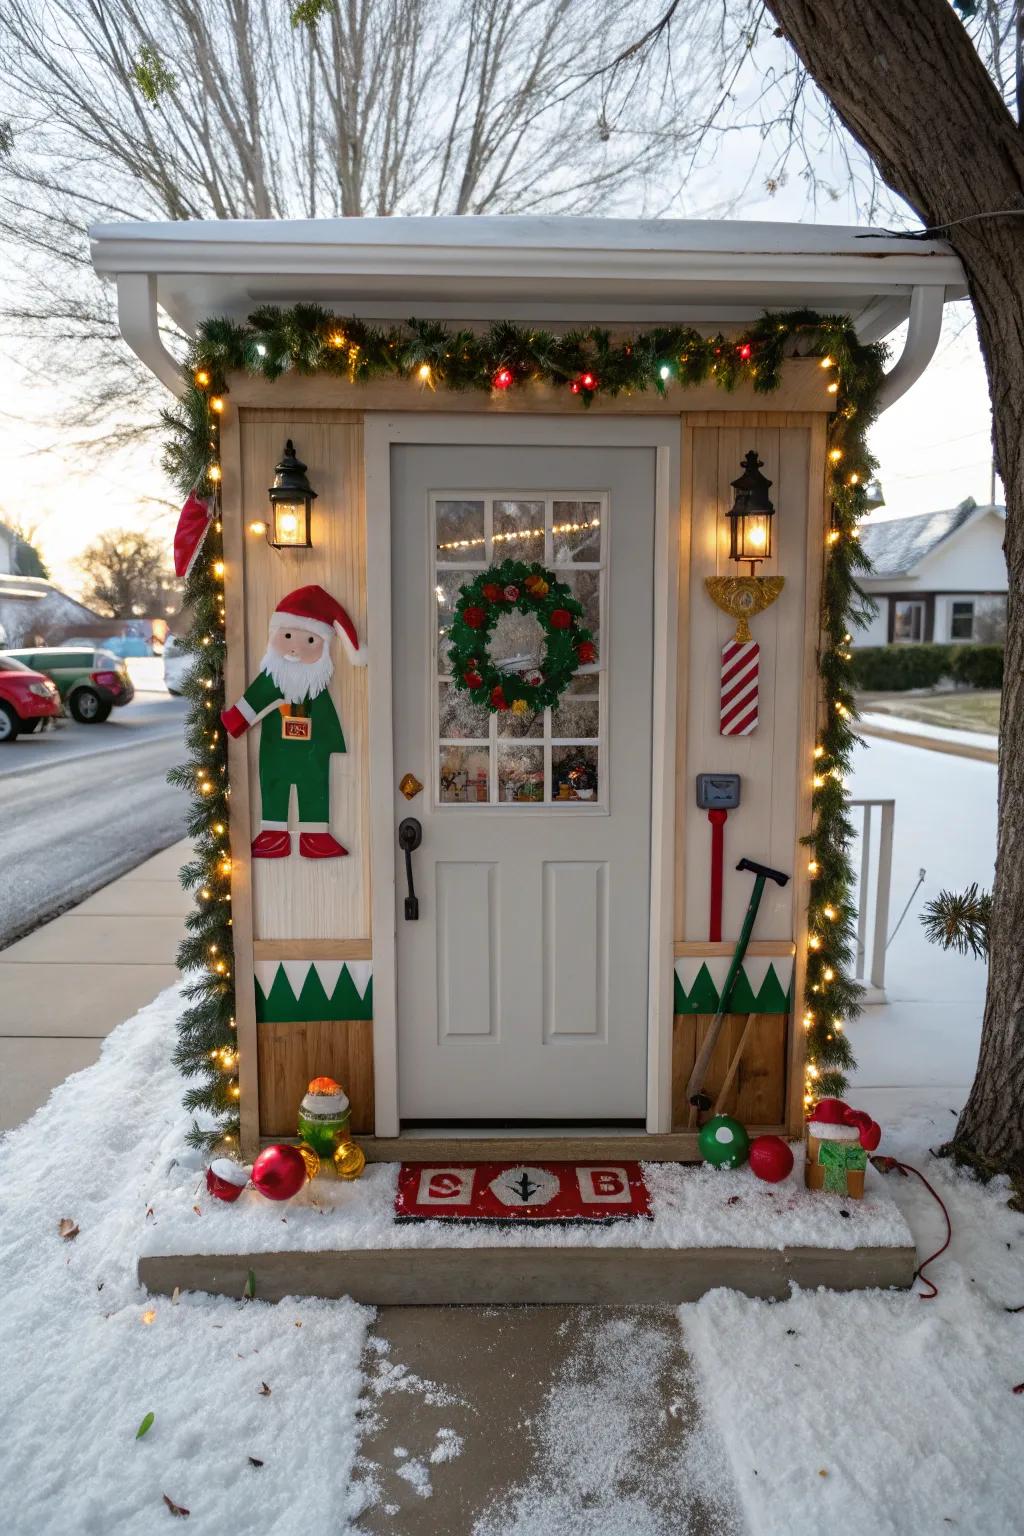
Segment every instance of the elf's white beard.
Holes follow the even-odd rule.
[[[308,698],[312,700],[327,687],[331,680],[334,669],[328,646],[325,645],[322,656],[318,661],[309,663],[293,660],[283,656],[272,648],[268,649],[262,660],[261,669],[267,673],[289,703],[300,703]]]

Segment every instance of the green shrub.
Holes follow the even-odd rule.
[[[854,648],[852,665],[857,688],[868,692],[883,692],[933,688],[944,678],[951,679],[964,686],[989,689],[1002,687],[1003,647],[995,645],[895,644],[890,646]]]
[[[980,689],[1001,689],[1003,679],[1003,646],[994,644],[972,644],[955,648],[952,660],[952,676],[958,682],[970,687]]]
[[[854,650],[852,663],[857,686],[868,691],[905,691],[910,689],[934,687],[943,677],[951,675],[953,646],[926,644],[903,644]]]

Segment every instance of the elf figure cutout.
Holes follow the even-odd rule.
[[[232,737],[241,737],[248,728],[262,720],[259,759],[262,827],[251,848],[253,858],[285,858],[292,852],[288,821],[291,787],[297,787],[299,851],[303,857],[320,859],[342,857],[348,852],[330,833],[330,756],[347,751],[341,725],[329,688],[334,669],[329,646],[335,632],[340,635],[352,665],[365,665],[368,656],[345,609],[320,586],[311,585],[296,590],[280,601],[270,621],[268,646],[259,674],[236,703],[222,712],[223,724]]]

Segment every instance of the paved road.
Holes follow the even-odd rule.
[[[183,760],[184,702],[165,695],[142,695],[103,725],[81,726],[73,723],[41,737],[32,735],[0,748],[0,949],[184,835],[185,798],[166,783],[167,768]]]

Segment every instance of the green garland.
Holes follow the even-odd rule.
[[[585,611],[568,586],[540,564],[509,559],[478,574],[461,588],[450,635],[449,649],[455,686],[468,692],[475,703],[494,712],[536,713],[556,706],[581,664],[596,662],[597,653],[591,632],[580,621]],[[537,679],[499,670],[487,653],[490,634],[501,616],[516,611],[535,615],[544,632],[546,644]]]
[[[217,426],[232,371],[276,379],[286,372],[342,377],[357,385],[377,379],[404,379],[428,388],[497,393],[540,385],[566,389],[588,407],[596,397],[690,388],[711,380],[729,392],[745,382],[766,396],[778,388],[785,362],[795,355],[819,358],[837,406],[828,428],[832,515],[822,592],[822,643],[819,660],[824,712],[812,766],[814,830],[808,839],[811,879],[804,1015],[807,1050],[806,1100],[843,1093],[853,1057],[842,1023],[860,1011],[862,990],[851,975],[856,944],[850,824],[844,782],[856,743],[849,626],[866,624],[869,610],[855,577],[870,567],[857,539],[857,523],[866,510],[865,485],[876,466],[866,446],[888,354],[881,343],[862,344],[848,319],[805,310],[766,315],[739,335],[706,337],[688,326],[665,326],[621,340],[600,328],[556,334],[501,321],[482,334],[422,321],[384,328],[337,316],[315,304],[257,308],[244,324],[212,318],[201,326],[186,363],[183,399],[163,417],[168,436],[164,465],[184,495],[193,487],[216,498],[220,475]],[[199,662],[188,691],[191,702],[187,738],[192,762],[172,775],[194,795],[189,828],[198,850],[182,879],[200,895],[178,963],[199,976],[190,982],[176,1060],[185,1072],[205,1078],[185,1102],[211,1112],[218,1124],[212,1132],[193,1128],[197,1144],[237,1132],[237,1083],[226,833],[228,818],[226,745],[217,724],[223,697],[224,628],[219,526],[216,522],[185,590],[195,623],[186,643]]]

